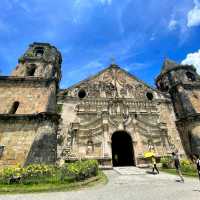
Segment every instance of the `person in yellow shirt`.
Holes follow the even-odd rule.
[[[156,165],[156,159],[154,155],[152,157],[152,163],[153,167],[152,172],[153,174],[155,169],[156,170],[158,175],[159,173],[159,171]]]

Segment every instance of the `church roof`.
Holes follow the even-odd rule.
[[[157,92],[160,93],[160,91],[156,89],[156,88],[149,85],[142,80],[139,79],[131,73],[122,68],[118,65],[114,63],[111,64],[107,67],[100,71],[94,75],[89,76],[88,78],[84,79],[83,80],[78,82],[79,83],[74,84],[71,86],[67,88],[63,88],[62,90],[64,91],[65,90],[71,90],[73,88],[78,86],[95,78],[99,76],[108,70],[112,68],[116,68],[123,72],[128,76],[134,79],[140,83],[144,85],[148,88]]]

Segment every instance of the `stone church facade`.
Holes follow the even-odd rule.
[[[24,165],[31,163],[55,163],[59,158],[69,162],[80,159],[97,159],[101,165],[107,166],[142,165],[146,162],[144,158],[144,152],[151,150],[155,152],[157,158],[168,155],[173,151],[178,150],[180,154],[188,156],[192,153],[200,153],[200,106],[199,102],[200,94],[200,78],[193,66],[177,64],[169,60],[165,60],[161,73],[156,80],[157,89],[151,87],[127,72],[115,64],[112,64],[101,72],[66,89],[59,89],[59,83],[61,76],[61,64],[62,60],[60,52],[52,45],[44,43],[33,43],[20,59],[16,68],[9,77],[0,76],[0,166],[13,165],[17,163]]]
[[[60,134],[63,135],[64,141],[61,148],[63,147],[70,151],[63,152],[67,159],[88,158],[94,158],[100,160],[107,165],[112,163],[117,165],[117,158],[120,165],[128,164],[138,165],[144,163],[144,152],[148,151],[151,149],[155,151],[158,157],[166,155],[177,148],[184,154],[175,122],[176,118],[173,110],[173,106],[169,95],[152,88],[125,71],[116,65],[111,65],[100,73],[67,89],[61,90],[58,96],[58,104],[62,104],[62,108],[61,117],[62,121]],[[125,160],[127,154],[132,157],[131,162],[129,157]],[[123,140],[128,140],[124,144]],[[120,164],[120,160],[125,161]],[[127,145],[130,148],[126,149]],[[131,144],[128,143],[129,139]]]

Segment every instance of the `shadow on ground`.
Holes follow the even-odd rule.
[[[157,175],[157,172],[147,171],[145,172],[148,174]]]

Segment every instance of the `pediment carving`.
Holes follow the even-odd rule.
[[[62,93],[68,94],[65,96],[74,97],[79,97],[79,92],[80,90],[84,90],[86,94],[86,97],[93,98],[126,98],[143,99],[147,99],[146,94],[148,92],[156,93],[156,90],[153,89],[135,77],[129,74],[129,73],[118,67],[110,67],[96,75],[69,88]]]

